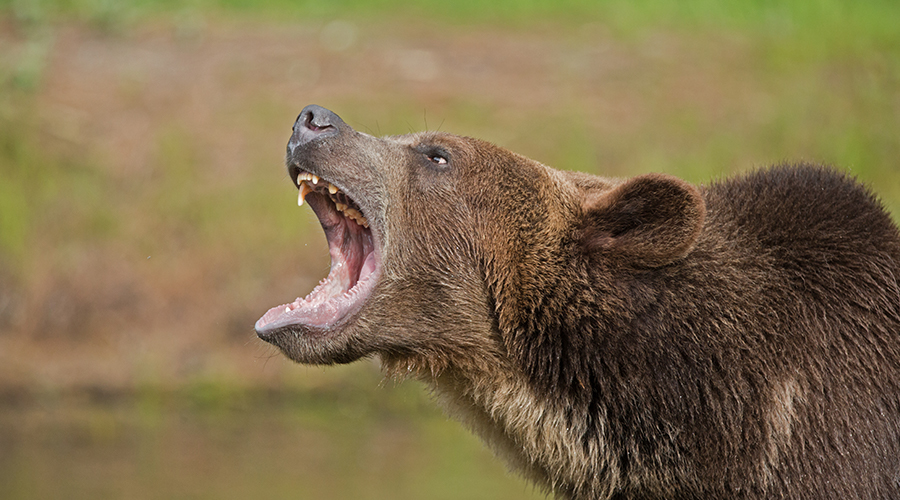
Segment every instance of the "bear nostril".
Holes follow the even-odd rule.
[[[302,123],[303,127],[312,131],[319,131],[335,127],[340,122],[340,118],[333,112],[319,106],[312,105],[307,107],[303,110],[298,118],[298,122]]]
[[[288,154],[292,154],[297,147],[308,143],[318,139],[340,135],[343,122],[335,113],[322,107],[314,105],[310,105],[303,109],[295,121],[293,128],[293,133],[288,145]]]
[[[324,119],[317,115],[309,111],[304,122],[304,126],[308,129],[312,131],[318,131],[329,128],[332,128],[332,124],[328,123],[326,116]]]

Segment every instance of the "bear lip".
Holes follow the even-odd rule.
[[[331,264],[329,274],[305,297],[271,308],[256,322],[255,329],[260,336],[268,337],[279,331],[313,327],[320,330],[327,330],[342,324],[365,304],[380,274],[380,254],[377,237],[356,202],[330,182],[302,171],[298,176],[299,202],[307,201],[319,220],[328,242]]]

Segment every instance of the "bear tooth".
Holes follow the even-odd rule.
[[[318,184],[319,180],[320,180],[318,176],[311,174],[310,174],[313,184]]]
[[[354,209],[350,208],[344,212],[347,217],[355,221],[359,225],[368,228],[368,222],[366,218],[358,211]]]
[[[304,202],[305,197],[308,193],[314,190],[305,182],[301,182],[300,185],[298,197],[298,206],[302,206]]]
[[[338,211],[344,212],[348,207],[348,206],[342,203],[338,202],[336,202],[335,205]]]
[[[338,192],[338,188],[332,184],[329,183],[328,187],[329,193],[333,195],[337,193]]]

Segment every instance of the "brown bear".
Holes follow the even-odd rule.
[[[617,180],[556,170],[481,140],[434,132],[378,138],[353,130],[331,111],[310,105],[298,116],[287,150],[287,170],[324,229],[332,261],[330,274],[307,296],[269,310],[256,324],[257,335],[300,363],[333,364],[376,355],[389,375],[418,377],[432,386],[443,406],[480,436],[514,468],[560,497],[583,499],[667,498],[672,499],[899,499],[900,493],[900,238],[897,227],[870,191],[842,173],[811,165],[780,166],[699,187],[660,173]]]

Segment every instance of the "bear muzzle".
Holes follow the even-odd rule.
[[[344,130],[349,128],[338,115],[327,109],[317,105],[307,105],[298,116],[293,127],[293,132],[287,147],[287,153],[290,157],[298,147],[303,146],[313,141],[340,135]]]

